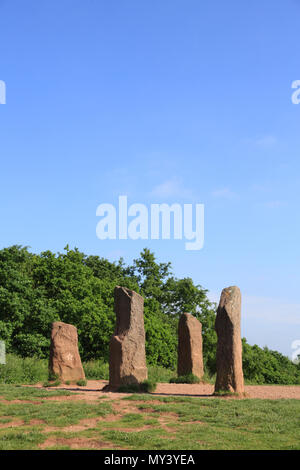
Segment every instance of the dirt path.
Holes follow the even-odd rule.
[[[112,399],[122,398],[129,395],[125,393],[108,392],[102,391],[103,387],[109,382],[101,380],[98,381],[90,380],[85,387],[66,385],[61,385],[57,387],[51,387],[51,390],[58,389],[63,389],[76,392],[78,394],[67,397],[66,396],[58,397],[50,397],[46,400],[78,400],[95,401],[102,397]],[[187,384],[178,384],[158,383],[155,393],[150,395],[156,395],[165,396],[169,395],[180,396],[193,396],[201,398],[208,398],[213,399],[214,386],[210,384],[197,384],[193,385]],[[244,387],[248,398],[277,399],[300,399],[300,386],[264,385],[260,386],[253,385]],[[42,383],[34,386],[42,388]]]

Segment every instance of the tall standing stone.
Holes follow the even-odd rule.
[[[201,379],[203,375],[202,337],[202,326],[195,316],[188,313],[185,313],[180,316],[178,327],[178,365],[177,370],[178,376],[186,375],[191,373]]]
[[[50,374],[57,376],[62,382],[70,381],[71,383],[75,383],[80,380],[85,380],[85,376],[78,349],[78,340],[77,329],[75,326],[61,322],[54,322],[52,325],[49,367]]]
[[[241,296],[240,289],[235,286],[224,288],[221,294],[220,302],[217,311],[215,326],[218,338],[216,359],[217,373],[215,387],[215,392],[225,391],[235,393],[240,395],[244,395],[244,382],[242,364],[241,321]]]
[[[140,383],[147,379],[147,373],[145,347],[144,314],[144,301],[143,297],[133,291],[123,287],[116,286],[114,293],[115,300],[114,307],[116,315],[116,328],[110,342],[109,379],[109,386],[114,387],[126,384]]]

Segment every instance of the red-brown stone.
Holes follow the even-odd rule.
[[[178,365],[177,370],[178,376],[183,376],[189,374],[193,374],[201,379],[203,375],[202,337],[202,326],[196,317],[188,313],[185,313],[180,316],[178,327]]]
[[[126,384],[140,383],[147,379],[147,373],[145,347],[144,314],[144,298],[132,290],[122,287],[116,286],[114,293],[115,299],[116,326],[114,334],[111,339],[110,344],[109,377],[109,386],[114,387]]]
[[[77,330],[75,326],[61,322],[54,322],[52,325],[51,340],[50,353],[49,368],[50,374],[59,378],[64,383],[68,381],[71,383],[75,383],[80,380],[85,380],[85,376],[78,349],[78,339]]]
[[[220,302],[217,311],[215,326],[218,338],[216,359],[217,373],[215,387],[215,392],[230,392],[242,395],[244,394],[244,382],[242,364],[241,321],[241,296],[240,289],[235,286],[224,288],[221,294]]]

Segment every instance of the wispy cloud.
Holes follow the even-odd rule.
[[[256,136],[258,137],[249,138],[244,140],[244,143],[252,145],[257,147],[264,148],[266,149],[275,147],[278,143],[278,141],[277,137],[271,134],[265,134],[267,135]]]
[[[285,206],[285,203],[282,201],[278,200],[274,200],[272,201],[268,201],[261,204],[264,207],[270,209],[274,209],[281,208]]]
[[[220,188],[213,191],[212,191],[211,195],[215,198],[224,199],[233,199],[237,197],[237,193],[234,192],[227,187],[223,188]]]
[[[255,183],[250,186],[250,190],[252,194],[255,193],[256,200],[260,197],[260,201],[255,204],[261,208],[272,209],[278,209],[286,206],[286,202],[275,197],[279,195],[278,194],[277,183],[274,182],[273,184],[269,181],[267,181],[263,183]],[[265,199],[265,201],[262,201],[262,198]],[[266,200],[267,198],[270,200]]]
[[[257,146],[267,148],[272,147],[276,145],[278,141],[276,137],[272,135],[266,135],[262,137],[257,139],[256,139],[255,143]]]
[[[268,181],[259,183],[254,183],[250,186],[250,190],[255,192],[258,193],[263,193],[270,192],[272,189],[272,184]]]
[[[165,198],[175,197],[180,198],[185,198],[187,197],[192,198],[192,190],[183,186],[183,185],[178,179],[174,178],[175,179],[170,179],[163,182],[154,187],[150,193],[150,195],[154,197]]]

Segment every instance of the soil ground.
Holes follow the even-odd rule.
[[[102,395],[108,398],[120,398],[131,394],[104,391],[102,390],[109,382],[102,380],[96,381],[91,379],[86,386],[81,387],[76,385],[62,385],[48,388],[52,390],[57,389],[63,389],[77,392],[77,394],[66,397],[52,397],[53,400],[81,400],[92,401],[98,399]],[[159,383],[155,392],[150,395],[164,396],[168,395],[177,396],[192,396],[202,398],[214,399],[216,397],[213,396],[214,386],[210,384],[179,384]],[[265,385],[250,385],[245,386],[246,398],[277,399],[300,399],[300,386]],[[42,387],[41,383],[33,387]]]

